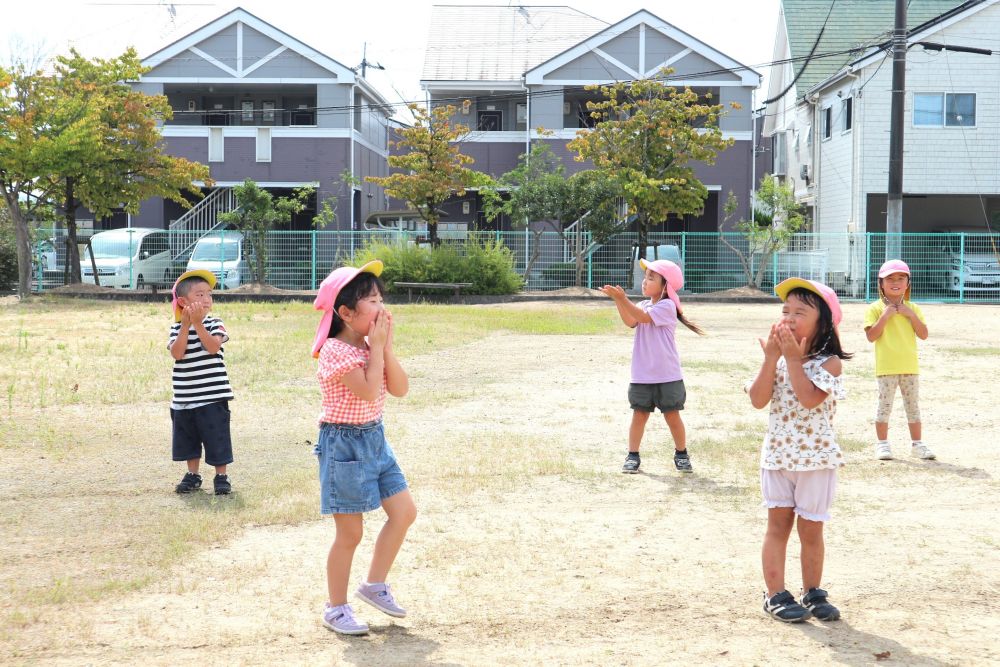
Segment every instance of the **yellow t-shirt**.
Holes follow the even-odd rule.
[[[890,317],[880,337],[875,342],[876,376],[919,373],[916,335],[912,325],[908,318],[899,313]],[[884,312],[886,305],[881,299],[870,305],[865,314],[864,326],[866,330],[875,325]],[[908,301],[903,303],[913,311],[921,322],[925,322],[921,309],[916,305]]]

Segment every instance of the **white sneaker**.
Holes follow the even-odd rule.
[[[890,446],[888,442],[877,442],[875,446],[875,455],[878,460],[890,460],[893,458]]]
[[[926,460],[931,460],[936,459],[936,455],[923,443],[921,443],[912,445],[911,456]]]

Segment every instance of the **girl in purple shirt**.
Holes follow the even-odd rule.
[[[677,293],[683,286],[683,276],[680,268],[670,260],[640,261],[640,266],[646,271],[642,283],[642,294],[649,298],[634,305],[620,286],[606,285],[599,290],[613,299],[623,322],[636,330],[631,368],[631,380],[628,395],[633,414],[629,431],[628,454],[622,469],[624,473],[638,473],[640,465],[639,448],[646,424],[654,409],[659,408],[664,417],[675,443],[674,463],[677,471],[691,473],[692,468],[686,446],[686,432],[680,413],[684,406],[686,395],[675,336],[678,321],[701,336],[705,332],[683,315]]]

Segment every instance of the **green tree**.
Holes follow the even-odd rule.
[[[242,184],[234,187],[236,209],[219,215],[219,221],[243,233],[247,248],[248,260],[254,283],[265,284],[269,257],[267,245],[268,232],[279,224],[290,222],[294,215],[304,210],[315,191],[311,188],[299,188],[294,191],[292,196],[275,198],[251,179],[246,179]]]
[[[30,282],[30,244],[28,228],[34,215],[33,208],[58,204],[64,209],[69,242],[67,248],[71,283],[80,281],[79,257],[77,251],[75,213],[77,206],[85,206],[101,218],[120,208],[135,214],[142,200],[158,195],[191,206],[181,191],[201,195],[193,181],[211,182],[207,166],[163,154],[157,123],[172,116],[169,104],[164,96],[149,96],[132,90],[126,81],[136,80],[143,71],[136,53],[132,49],[112,60],[87,60],[75,52],[56,59],[52,75],[18,62],[8,69],[0,69],[0,188],[15,228],[18,254],[19,292],[26,295]]]
[[[509,216],[512,226],[525,227],[532,232],[532,253],[527,263],[524,274],[528,277],[540,254],[542,233],[554,230],[566,244],[572,246],[576,270],[575,285],[581,286],[586,252],[590,249],[583,242],[584,232],[590,232],[598,243],[615,230],[614,203],[619,193],[615,184],[599,172],[588,170],[566,177],[565,167],[547,144],[540,143],[534,145],[530,154],[521,154],[517,168],[499,177],[495,186],[483,189],[484,209],[487,218],[492,220],[503,214]],[[548,225],[531,225],[545,221]]]
[[[771,174],[763,179],[755,197],[753,220],[741,220],[733,226],[746,239],[746,250],[739,249],[721,234],[720,237],[724,244],[737,255],[746,276],[748,288],[759,289],[772,256],[786,247],[790,238],[802,228],[806,222],[800,206],[796,203],[792,186],[788,184],[782,184]],[[739,205],[736,196],[730,191],[724,209],[727,220],[733,216]]]
[[[468,133],[468,127],[450,122],[457,108],[452,105],[441,106],[428,111],[415,103],[408,105],[416,120],[413,126],[397,130],[401,138],[390,143],[404,150],[406,154],[389,156],[389,166],[400,171],[384,177],[368,176],[367,180],[383,187],[388,196],[403,200],[418,213],[427,226],[432,248],[440,244],[437,227],[441,216],[440,206],[454,194],[462,197],[467,187],[488,182],[488,178],[467,168],[475,160],[460,152],[454,141]]]
[[[714,164],[718,152],[733,144],[732,140],[724,139],[717,123],[723,108],[701,98],[688,88],[680,91],[662,82],[673,70],[663,69],[659,78],[620,82],[603,86],[588,86],[588,90],[599,91],[601,100],[587,103],[590,114],[598,123],[592,130],[582,131],[567,146],[577,152],[577,161],[590,160],[608,179],[617,182],[631,211],[636,217],[639,248],[645,248],[650,224],[667,221],[668,216],[702,212],[708,191],[694,174],[694,163]]]

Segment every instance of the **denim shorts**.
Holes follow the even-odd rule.
[[[319,477],[321,485],[321,513],[325,515],[332,514],[355,514],[371,511],[380,507],[383,499],[390,497],[406,489],[407,483],[385,436],[382,421],[363,424],[338,424],[322,423],[317,444],[314,451],[319,460]]]

